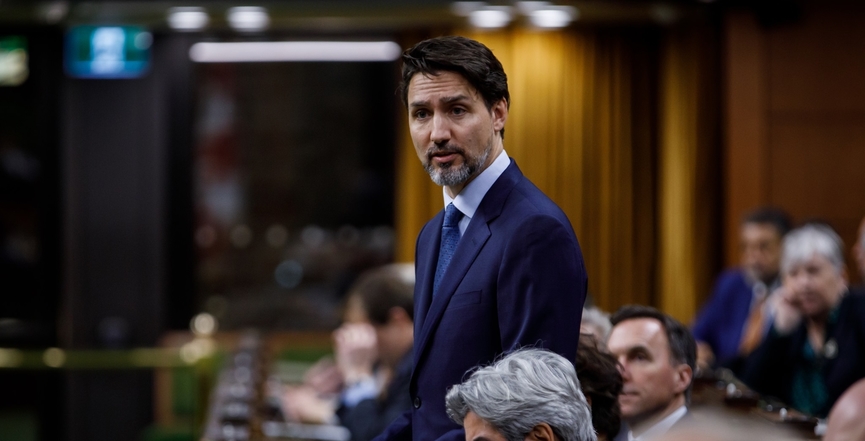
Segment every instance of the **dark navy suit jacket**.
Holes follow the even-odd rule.
[[[716,360],[716,365],[724,366],[738,356],[744,327],[749,317],[753,294],[753,290],[747,281],[744,273],[739,267],[724,272],[719,276],[711,296],[698,315],[691,330],[696,340],[706,342],[712,347]]]
[[[423,441],[464,439],[464,430],[446,416],[444,396],[449,387],[462,381],[474,367],[491,363],[499,354],[524,346],[546,347],[573,361],[576,353],[582,308],[585,299],[587,278],[580,249],[571,225],[564,213],[536,187],[524,177],[512,160],[508,167],[485,195],[461,239],[434,298],[432,290],[440,243],[443,211],[425,225],[418,238],[416,253],[415,322],[414,368],[409,388],[414,408],[400,417],[376,440],[406,440]]]

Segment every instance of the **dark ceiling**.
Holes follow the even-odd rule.
[[[210,17],[209,30],[226,29],[225,11],[234,6],[260,6],[266,8],[271,18],[270,30],[362,31],[393,31],[432,26],[459,26],[465,24],[465,18],[454,14],[451,1],[437,0],[368,0],[360,1],[332,0],[236,1],[193,1],[187,2],[126,0],[74,2],[54,1],[39,2],[8,0],[0,0],[0,24],[31,25],[118,24],[138,24],[157,30],[168,30],[166,19],[168,9],[178,6],[202,6]],[[709,0],[668,0],[646,1],[606,0],[557,0],[550,3],[575,6],[580,13],[575,25],[668,23],[705,15],[718,7],[720,3]],[[515,1],[489,1],[496,5],[515,5]]]

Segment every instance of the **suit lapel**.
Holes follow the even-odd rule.
[[[416,292],[418,293],[415,299],[416,303],[415,308],[415,335],[419,335],[431,304],[432,296],[432,289],[441,237],[441,225],[443,221],[443,215],[444,211],[442,209],[430,222],[428,226],[429,232],[421,235],[420,241],[417,245],[418,249],[417,260],[416,264],[422,273],[417,274],[416,285]],[[415,344],[415,349],[419,346]]]
[[[454,294],[457,287],[464,277],[490,235],[489,227],[485,221],[476,225],[473,218],[466,233],[460,240],[453,257],[441,281],[438,292],[432,300],[427,314],[424,319],[420,336],[420,347],[423,348],[433,329],[439,321],[450,299]]]

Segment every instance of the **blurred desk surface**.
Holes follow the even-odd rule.
[[[795,410],[776,405],[769,404],[758,395],[733,379],[724,379],[713,377],[698,378],[694,379],[690,409],[698,420],[704,418],[716,418],[731,424],[746,423],[791,440],[821,440],[815,433],[817,419],[803,414]]]
[[[204,424],[205,439],[261,439],[261,421],[275,421],[272,406],[268,407],[264,393],[267,380],[278,365],[281,377],[300,377],[307,366],[332,350],[331,332],[277,332],[259,333],[252,331],[220,332],[204,337],[185,331],[177,331],[164,334],[160,341],[160,347],[180,350],[181,355],[187,353],[195,355],[203,346],[213,351],[208,360],[194,361],[186,371],[167,368],[155,371],[155,418],[158,425],[171,427],[192,422],[199,428]],[[305,428],[272,426],[271,433],[304,433]],[[223,419],[233,424],[218,424]],[[222,427],[232,426],[223,432]]]

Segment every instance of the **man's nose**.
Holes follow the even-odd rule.
[[[628,380],[630,377],[629,373],[624,363],[620,362],[617,365],[618,370],[623,380]]]
[[[747,248],[743,253],[743,261],[746,263],[752,263],[758,260],[760,256],[760,254],[758,250],[750,248]]]
[[[450,139],[450,129],[448,120],[439,114],[433,115],[432,126],[432,130],[430,136],[432,142],[436,144],[442,144],[447,143]]]

